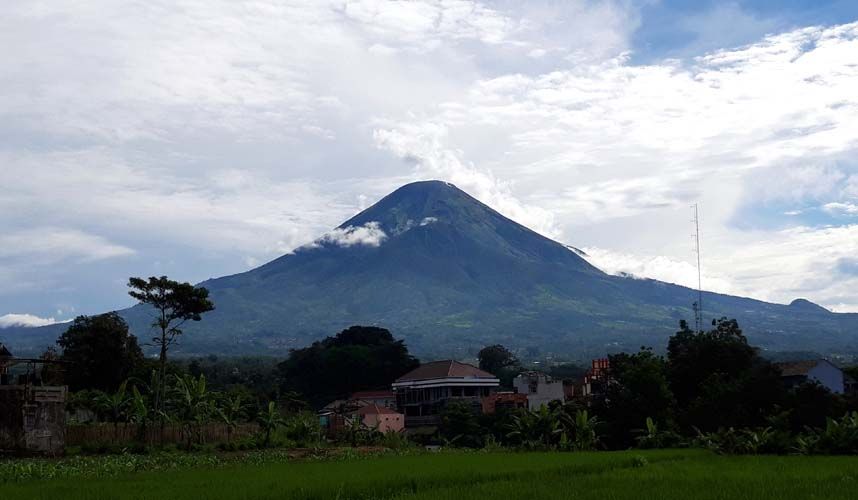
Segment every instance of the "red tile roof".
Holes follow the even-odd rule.
[[[419,380],[454,377],[459,378],[469,377],[474,378],[486,378],[495,379],[496,377],[489,373],[471,365],[452,360],[445,360],[426,363],[397,379],[397,382]]]
[[[376,414],[398,414],[398,412],[386,407],[375,404],[370,404],[359,409],[357,412],[359,415]]]
[[[378,390],[374,391],[360,391],[353,393],[349,398],[353,400],[370,399],[382,399],[387,398],[392,399],[395,397],[395,393],[390,390]]]

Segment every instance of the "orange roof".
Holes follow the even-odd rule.
[[[474,366],[453,360],[445,360],[426,363],[397,379],[396,382],[419,380],[454,377],[459,378],[469,377],[476,378],[486,378],[495,379],[495,376]]]
[[[378,390],[374,391],[360,391],[353,393],[349,398],[353,400],[368,399],[378,399],[389,398],[391,399],[395,397],[395,392],[388,390]]]
[[[357,413],[360,415],[373,414],[399,414],[399,413],[389,408],[385,407],[381,407],[376,404],[370,404],[359,409]]]

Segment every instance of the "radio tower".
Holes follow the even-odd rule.
[[[695,250],[697,262],[698,283],[697,292],[697,300],[693,305],[695,316],[696,333],[703,332],[703,312],[702,289],[701,251],[700,244],[699,216],[698,209],[698,204],[693,204],[693,221],[695,228],[694,238],[695,244]]]

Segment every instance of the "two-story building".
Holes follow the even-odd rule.
[[[526,395],[529,410],[537,410],[543,406],[548,406],[551,402],[556,401],[562,404],[566,401],[563,383],[561,380],[555,380],[551,377],[541,372],[531,371],[521,373],[514,378],[513,384],[517,393]]]
[[[447,403],[454,400],[463,401],[473,405],[475,413],[482,412],[481,399],[497,392],[500,382],[498,378],[491,374],[471,365],[452,360],[445,360],[426,363],[399,378],[391,385],[396,397],[396,405],[399,411],[405,415],[407,427],[420,427],[437,425],[440,421],[440,414]]]

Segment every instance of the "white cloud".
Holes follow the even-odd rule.
[[[850,279],[806,255],[824,255],[833,238],[828,228],[801,227],[808,207],[848,207],[858,195],[858,138],[858,24],[794,29],[734,48],[722,44],[768,28],[767,23],[729,4],[683,26],[699,38],[697,57],[633,65],[631,37],[641,20],[634,2],[596,0],[493,2],[446,0],[383,3],[369,0],[304,2],[205,0],[130,2],[61,0],[11,3],[0,20],[0,54],[0,136],[0,233],[34,252],[0,249],[0,293],[18,309],[47,314],[89,291],[54,297],[57,286],[75,282],[84,290],[99,290],[131,274],[166,267],[199,279],[240,271],[307,243],[404,182],[429,178],[449,180],[504,214],[544,234],[588,248],[611,249],[616,266],[682,281],[689,258],[687,205],[700,200],[705,208],[706,270],[714,287],[723,278],[731,290],[774,300],[800,292],[826,304],[858,304]],[[792,219],[767,228],[736,227],[767,208]],[[39,265],[55,256],[87,263],[86,270],[72,276],[74,266]],[[793,274],[766,271],[767,279],[756,279],[753,269],[768,269],[772,261]],[[712,19],[735,28],[726,39],[710,27]],[[371,241],[371,228],[340,238]],[[616,255],[642,259],[638,265]],[[92,303],[79,311],[98,312]]]
[[[823,205],[822,207],[825,211],[830,213],[835,214],[858,215],[858,204],[851,203],[835,202],[831,202]]]
[[[344,228],[337,228],[327,233],[315,242],[312,246],[328,243],[344,247],[349,247],[358,245],[377,247],[387,238],[386,233],[381,229],[378,222],[372,221],[360,226],[348,226]]]
[[[125,246],[113,243],[102,237],[77,230],[52,227],[41,227],[4,234],[0,234],[0,260],[25,257],[29,259],[43,259],[43,262],[52,263],[68,258],[73,258],[82,261],[100,260],[135,254],[133,250]]]
[[[32,327],[46,326],[57,322],[53,317],[47,318],[43,318],[29,314],[22,314],[11,313],[0,316],[0,328],[6,328],[15,326]]]

